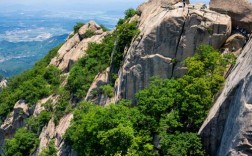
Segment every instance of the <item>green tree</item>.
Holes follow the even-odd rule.
[[[114,88],[109,84],[105,85],[104,85],[100,87],[100,89],[103,94],[108,96],[109,97],[113,97],[114,95]]]
[[[85,23],[80,22],[76,23],[76,24],[73,29],[75,34],[76,33],[79,31],[79,30]]]
[[[56,66],[50,65],[46,68],[44,75],[43,73],[43,75],[44,79],[50,84],[57,87],[60,83],[61,82],[60,80],[60,76],[61,72]]]
[[[89,29],[88,28],[84,34],[83,33],[83,38],[89,38],[95,35],[95,32],[93,30]]]
[[[38,134],[39,134],[44,126],[46,125],[51,118],[51,112],[46,111],[42,111],[39,115],[35,117],[33,116],[27,119],[27,122],[26,120],[29,130],[31,130],[33,133]]]
[[[29,132],[26,128],[21,128],[17,130],[17,131],[12,139],[7,139],[4,146],[3,147],[3,156],[27,156],[35,152],[36,148],[38,144],[38,140],[37,136],[33,133]]]
[[[131,8],[129,9],[124,12],[125,16],[125,19],[128,19],[132,17],[137,14],[138,14],[138,11],[134,9]]]
[[[187,133],[182,133],[168,134],[164,136],[163,135],[161,140],[162,148],[162,155],[177,156],[205,156],[205,154],[203,151],[203,150],[200,138],[198,137],[196,133],[189,133],[185,132]]]
[[[102,107],[98,106],[88,103],[84,103],[79,106],[74,115],[74,121],[72,126],[67,130],[66,137],[77,151],[81,155],[113,155],[119,152],[124,155],[130,150],[136,152],[142,152],[138,149],[145,149],[147,150],[146,146],[149,145],[150,137],[143,136],[141,133],[137,133],[135,130],[138,124],[141,124],[141,115],[137,109],[128,107],[123,105],[122,103],[117,105],[112,105],[108,107]]]

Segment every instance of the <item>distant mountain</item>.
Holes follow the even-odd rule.
[[[14,75],[18,74],[32,67],[34,64],[36,62],[44,56],[51,49],[57,45],[61,44],[66,38],[68,34],[63,34],[65,35],[55,36],[50,38],[43,41],[23,42],[17,42],[1,41],[0,42],[1,47],[0,48],[0,75],[2,75],[6,77],[10,77]]]

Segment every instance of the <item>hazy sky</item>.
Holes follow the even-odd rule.
[[[48,10],[55,9],[71,10],[78,9],[86,9],[90,10],[94,9],[105,10],[118,10],[126,8],[135,7],[147,0],[0,0],[0,9],[4,8],[7,6],[13,6],[13,9],[19,8],[21,9],[26,7],[28,8],[29,7],[35,9],[50,9]],[[191,0],[191,3],[195,3],[200,2],[207,3],[211,0]]]

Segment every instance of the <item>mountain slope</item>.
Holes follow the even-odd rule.
[[[197,132],[206,116],[226,77],[228,77],[226,85],[223,92],[210,112],[209,116],[202,128],[203,142],[210,154],[215,155],[218,147],[224,147],[217,151],[225,155],[226,149],[231,148],[224,138],[234,139],[225,129],[232,130],[229,126],[224,129],[224,123],[233,122],[227,110],[232,103],[224,104],[224,115],[217,107],[223,100],[233,98],[241,99],[238,94],[225,93],[237,89],[229,86],[235,86],[250,70],[246,68],[250,61],[250,41],[238,59],[236,66],[231,70],[235,62],[235,58],[231,51],[238,55],[247,39],[243,34],[233,30],[230,16],[206,9],[200,4],[194,5],[189,3],[184,9],[182,3],[176,0],[151,0],[139,6],[138,10],[130,9],[125,12],[125,19],[120,19],[116,28],[110,31],[92,21],[82,25],[77,25],[77,29],[69,37],[64,44],[52,50],[30,70],[8,81],[8,86],[0,92],[0,115],[2,122],[0,130],[0,145],[3,153],[8,156],[18,153],[22,155],[56,155],[65,156],[88,155],[206,155]],[[216,131],[218,138],[212,136],[211,129],[218,128],[221,130]],[[214,49],[219,49],[225,52],[223,55]],[[233,134],[241,129],[234,127]],[[249,118],[241,118],[241,124]],[[223,144],[218,143],[222,138],[223,132]],[[240,73],[240,77],[236,78],[236,72]],[[248,96],[245,90],[244,97]],[[216,117],[221,120],[216,122]],[[248,130],[245,125],[244,130]],[[30,142],[25,144],[21,142]]]

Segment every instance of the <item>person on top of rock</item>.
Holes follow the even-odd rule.
[[[187,0],[183,0],[183,5],[185,8],[186,1]]]
[[[203,10],[207,9],[207,5],[205,4],[203,5],[202,5],[201,9]]]

